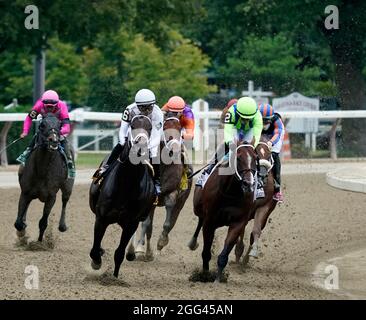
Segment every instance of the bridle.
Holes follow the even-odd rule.
[[[253,178],[256,174],[256,170],[251,168],[246,168],[239,171],[238,172],[237,165],[237,158],[236,156],[235,167],[235,174],[239,181],[242,181],[243,179],[240,174],[241,173],[245,173],[250,172],[253,174]],[[255,150],[253,146],[250,144],[243,144],[238,146],[237,146],[235,150],[235,155],[237,154],[239,149],[244,147],[248,147],[250,148],[254,151]]]
[[[273,167],[274,163],[274,161],[271,153],[269,154],[271,154],[270,158],[269,158],[270,160],[263,159],[259,159],[259,164],[260,166],[264,166],[267,170],[268,174]],[[271,152],[271,151],[267,143],[263,142],[259,142],[258,145],[262,145],[266,147],[267,148],[269,152]]]
[[[179,139],[176,139],[174,138],[168,141],[167,142],[166,137],[164,133],[163,134],[163,139],[165,147],[170,151],[172,150],[172,146],[175,144],[177,144],[180,146],[182,143],[182,134],[180,131],[180,135]],[[164,120],[163,128],[164,128],[164,124],[168,121],[178,121],[179,124],[180,122],[180,120],[178,118],[174,117],[168,117],[168,118]]]
[[[135,136],[134,137],[132,133],[132,129],[131,127],[129,133],[130,143],[133,145],[139,143],[139,142],[142,138],[146,139],[147,143],[149,143],[150,139],[150,137],[144,132],[139,133]],[[136,115],[132,118],[131,123],[132,124],[135,118],[146,118],[152,126],[152,123],[150,118],[144,115],[140,114],[138,115]]]

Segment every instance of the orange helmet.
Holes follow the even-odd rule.
[[[184,109],[186,104],[184,100],[179,96],[172,96],[168,101],[166,105],[169,111],[176,112],[183,112]]]

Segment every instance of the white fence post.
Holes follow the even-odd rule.
[[[196,151],[203,150],[207,150],[209,145],[209,121],[208,116],[200,117],[196,116],[195,127],[195,132],[194,147]],[[209,106],[207,102],[202,99],[198,99],[192,103],[192,108],[195,115],[197,115],[201,112],[208,114],[209,110]]]

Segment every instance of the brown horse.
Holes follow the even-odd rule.
[[[256,152],[259,158],[259,163],[260,167],[259,174],[264,182],[264,187],[265,197],[255,201],[255,207],[249,220],[254,219],[254,223],[250,238],[250,245],[243,259],[243,266],[248,262],[250,257],[258,258],[258,242],[262,231],[266,225],[268,218],[277,205],[277,201],[273,200],[274,190],[274,181],[272,171],[271,171],[273,163],[272,155],[267,143],[270,138],[263,134],[259,143],[256,148]],[[238,240],[235,250],[236,262],[238,262],[244,251],[244,237],[245,227],[244,227]]]
[[[203,269],[201,275],[201,282],[205,278],[209,270],[209,262],[211,258],[211,248],[216,228],[224,226],[229,226],[223,249],[217,259],[218,271],[216,277],[216,281],[224,281],[223,270],[227,264],[229,255],[237,240],[248,221],[252,213],[254,202],[255,176],[257,173],[256,168],[256,154],[253,145],[239,142],[236,147],[235,151],[231,152],[229,161],[220,162],[213,170],[203,189],[196,186],[194,197],[194,214],[200,218],[194,235],[189,244],[191,250],[197,249],[197,237],[202,226],[203,229],[203,238],[204,242],[202,254],[203,264]]]
[[[157,244],[157,250],[162,250],[169,242],[169,234],[175,225],[179,215],[190,193],[192,183],[192,179],[186,180],[186,186],[181,186],[183,175],[187,176],[192,172],[192,168],[187,160],[184,146],[182,140],[182,129],[179,118],[175,112],[167,112],[164,116],[163,131],[164,133],[160,148],[161,195],[159,197],[158,206],[165,206],[166,212],[166,216],[162,231]],[[153,253],[151,248],[150,241],[152,234],[153,220],[156,207],[154,205],[148,217],[141,225],[141,234],[135,251],[138,256],[142,256],[146,260],[153,260]],[[145,243],[145,234],[146,236],[146,252],[144,247]]]

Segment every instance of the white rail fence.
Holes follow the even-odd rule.
[[[70,112],[70,120],[76,122],[75,128],[73,132],[71,140],[76,151],[81,151],[94,144],[94,150],[99,151],[98,142],[108,137],[113,137],[113,144],[116,144],[118,140],[118,124],[121,119],[121,113],[95,112],[84,111],[79,109]],[[194,147],[195,151],[204,150],[208,150],[211,138],[209,127],[210,120],[214,119],[218,124],[221,114],[220,110],[214,111],[210,111],[208,107],[208,103],[203,100],[197,100],[193,105],[196,126],[195,131]],[[337,123],[338,119],[351,118],[366,118],[366,110],[349,110],[347,111],[284,111],[280,114],[285,120],[294,118],[299,119],[317,119],[328,120]],[[116,122],[116,129],[104,129],[96,127],[85,129],[78,128],[78,123],[82,123],[86,121],[93,121],[97,123],[110,122]],[[0,113],[0,122],[8,122],[23,121],[27,115],[26,113]],[[95,139],[80,147],[78,138],[87,136]]]

